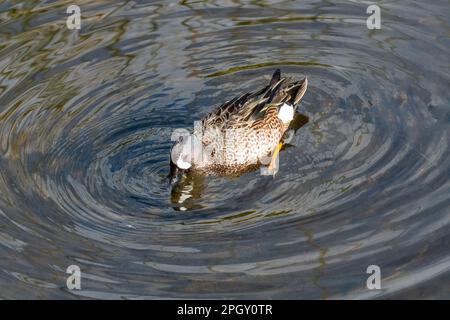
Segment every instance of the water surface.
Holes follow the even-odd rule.
[[[66,8],[74,1],[1,1],[0,15],[0,298],[127,298],[266,298],[270,299],[401,298],[450,298],[450,149],[449,68],[450,31],[447,1],[380,1],[382,30],[366,29],[367,3],[348,1],[76,1],[82,12],[82,27],[80,31],[66,29]],[[280,169],[275,178],[251,172],[237,178],[195,178],[174,195],[167,185],[170,134],[174,128],[187,128],[223,101],[263,86],[277,67],[288,76],[309,78],[309,87],[299,110],[310,121],[298,130],[289,147],[280,154]],[[82,269],[82,290],[67,290],[65,269],[74,263]],[[368,265],[379,265],[382,275],[382,290],[367,290]]]

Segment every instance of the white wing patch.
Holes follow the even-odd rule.
[[[278,118],[282,120],[282,122],[286,124],[293,120],[294,114],[294,110],[293,106],[286,103],[284,103],[279,110],[278,117]]]

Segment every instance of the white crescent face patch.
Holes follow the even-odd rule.
[[[180,156],[176,163],[177,166],[181,169],[189,169],[191,166],[192,165],[188,162],[183,161],[182,156]]]
[[[191,137],[187,137],[181,141],[174,146],[171,151],[171,158],[173,162],[178,168],[183,169],[188,169],[192,166],[191,161],[191,152],[192,154],[191,145]]]
[[[279,110],[278,117],[283,123],[287,123],[293,120],[294,114],[294,110],[293,106],[286,103],[284,103]]]

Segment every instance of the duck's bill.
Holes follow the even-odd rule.
[[[178,183],[181,179],[183,175],[184,172],[185,171],[179,168],[171,161],[170,166],[169,182],[171,186],[172,186]]]

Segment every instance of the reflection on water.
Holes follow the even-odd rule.
[[[78,1],[82,11],[82,30],[75,31],[65,28],[66,9],[72,2],[62,0],[54,2],[28,1],[2,1],[0,9],[0,269],[0,298],[310,298],[449,297],[450,252],[448,248],[450,216],[450,164],[449,57],[447,2],[422,3],[418,1],[381,2],[382,30],[366,29],[366,4],[354,2],[301,1],[180,1]],[[171,191],[167,183],[170,135],[174,128],[188,128],[223,101],[261,86],[278,66],[288,76],[308,76],[309,88],[298,111],[310,120],[301,122],[288,147],[280,155],[280,169],[275,179],[252,171],[237,178],[188,176],[178,190]],[[66,267],[76,263],[82,271],[82,291],[66,289]],[[366,268],[372,264],[381,266],[383,290],[368,290]]]

